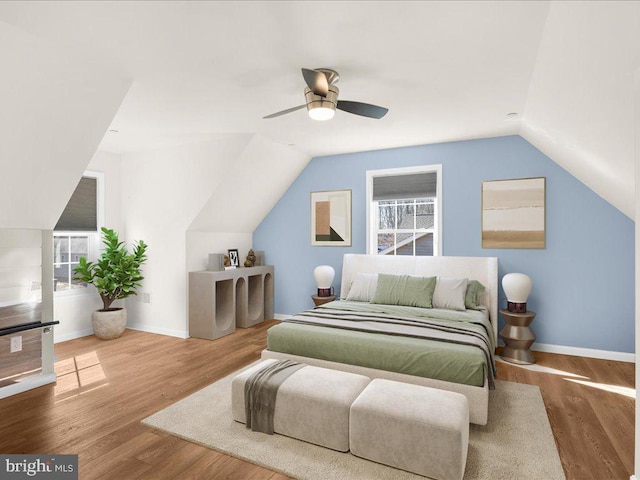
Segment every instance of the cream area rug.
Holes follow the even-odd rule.
[[[426,478],[365,460],[346,453],[337,452],[277,434],[272,436],[247,430],[244,425],[233,421],[231,411],[231,380],[237,374],[232,374],[161,411],[145,419],[143,423],[185,439],[301,480],[417,480]],[[541,395],[537,386],[497,381],[495,390],[490,392],[489,423],[485,426],[471,425],[469,449],[464,479],[519,480],[552,480],[565,478]]]

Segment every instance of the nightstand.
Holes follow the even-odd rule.
[[[502,359],[508,362],[518,364],[532,364],[536,362],[534,355],[530,352],[530,346],[534,343],[536,336],[529,326],[537,313],[530,311],[519,313],[511,312],[507,310],[501,309],[500,313],[505,321],[505,325],[500,332],[500,336],[506,344],[501,355]]]
[[[311,297],[314,302],[315,306],[318,306],[334,301],[336,297],[337,296],[333,295],[326,297],[321,297],[316,295],[312,295]]]

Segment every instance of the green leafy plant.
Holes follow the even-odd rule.
[[[115,310],[109,308],[113,301],[126,298],[132,295],[136,295],[136,289],[140,287],[143,277],[140,268],[147,258],[146,253],[147,245],[141,240],[134,244],[132,254],[124,243],[119,240],[118,235],[114,230],[102,227],[102,242],[106,247],[97,262],[90,262],[84,257],[80,258],[79,263],[74,272],[74,280],[78,280],[95,286],[102,299],[104,307],[101,311]]]

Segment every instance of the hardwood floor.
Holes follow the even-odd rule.
[[[538,364],[531,367],[520,367],[498,361],[498,378],[503,380],[539,385],[567,479],[592,479],[596,480],[615,479],[628,480],[633,473],[635,393],[635,364],[571,356],[534,352]]]
[[[58,383],[0,400],[0,453],[18,453],[79,454],[80,479],[202,479],[283,480],[288,477],[225,455],[142,425],[141,420],[257,359],[266,342],[266,330],[277,322],[269,321],[215,341],[195,339],[186,340],[129,330],[119,339],[105,342],[90,336],[56,345]],[[634,364],[559,355],[536,353],[538,364],[532,370],[498,362],[498,379],[540,385],[567,479],[628,479],[632,472],[634,436]]]

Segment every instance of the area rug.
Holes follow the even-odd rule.
[[[365,460],[346,453],[337,452],[280,435],[269,435],[248,431],[245,426],[234,421],[231,412],[231,380],[237,374],[232,374],[161,411],[143,420],[144,424],[300,480],[417,480],[423,477]],[[490,392],[489,423],[485,426],[471,425],[469,449],[464,479],[521,480],[552,480],[565,478],[539,388],[535,386],[497,381],[495,390]]]

